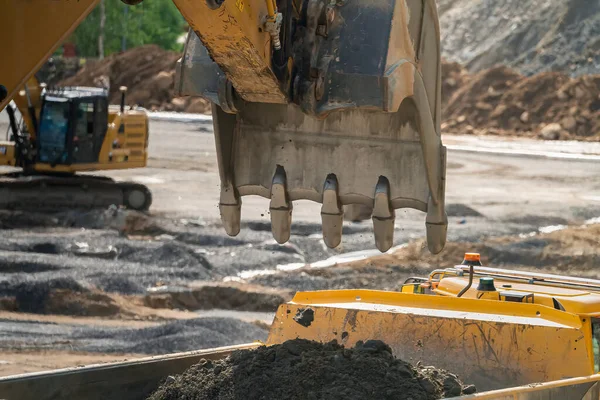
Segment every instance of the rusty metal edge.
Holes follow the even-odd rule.
[[[107,400],[118,399],[143,399],[159,386],[161,381],[169,375],[182,373],[190,366],[202,359],[218,360],[225,357],[237,350],[253,349],[263,344],[259,342],[245,344],[149,357],[119,362],[93,365],[15,375],[0,378],[0,400],[17,400],[84,399],[88,400],[103,399]]]
[[[600,398],[598,388],[598,384],[600,381],[600,374],[594,375],[548,382],[531,384],[522,386],[484,392],[457,397],[448,398],[444,400],[537,400],[541,399],[588,400],[596,399]]]

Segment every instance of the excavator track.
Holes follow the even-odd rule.
[[[0,209],[57,211],[67,209],[82,209],[105,208],[112,205],[123,206],[127,208],[139,211],[147,211],[152,203],[152,196],[150,191],[145,185],[131,182],[117,182],[109,178],[86,175],[29,175],[18,172],[0,175]]]

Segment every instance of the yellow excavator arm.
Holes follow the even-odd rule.
[[[4,108],[17,92],[27,81],[43,64],[63,41],[93,9],[100,0],[80,0],[76,1],[62,0],[55,1],[37,0],[3,0],[0,6],[0,13],[2,20],[0,27],[0,52],[2,60],[0,64],[0,111]]]

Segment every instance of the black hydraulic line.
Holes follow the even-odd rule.
[[[473,281],[474,271],[474,266],[471,262],[469,270],[469,281],[467,285],[457,294],[457,297],[462,297],[468,290],[472,285]]]
[[[9,125],[12,132],[13,138],[12,140],[16,140],[16,139],[19,135],[16,119],[15,112],[12,106],[10,104],[6,106],[6,110],[9,118]]]

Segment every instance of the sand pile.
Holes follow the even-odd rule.
[[[155,45],[147,45],[132,49],[120,54],[114,54],[102,60],[90,61],[74,76],[58,82],[58,86],[85,86],[108,87],[110,91],[110,104],[118,104],[120,100],[119,86],[128,86],[127,104],[136,104],[146,108],[154,110],[181,111],[203,113],[209,110],[208,102],[199,98],[175,97],[174,89],[175,65],[181,54],[177,52],[166,51]]]
[[[451,96],[445,100],[443,131],[459,133],[524,134],[537,135],[544,139],[588,138],[600,135],[600,75],[590,75],[572,78],[562,73],[554,72],[541,73],[530,77],[526,77],[507,67],[500,66],[489,69],[472,76],[459,75],[461,87],[451,92]],[[446,82],[453,79],[444,77],[444,88],[448,86]]]
[[[334,342],[324,344],[298,339],[279,345],[235,352],[225,360],[213,361],[203,360],[180,376],[167,378],[165,382],[148,400],[196,399],[200,400],[303,399],[395,399],[430,400],[472,393],[476,390],[473,386],[465,386],[455,375],[432,367],[418,368],[394,357],[389,346],[380,341],[359,342],[354,349],[346,349]]]

